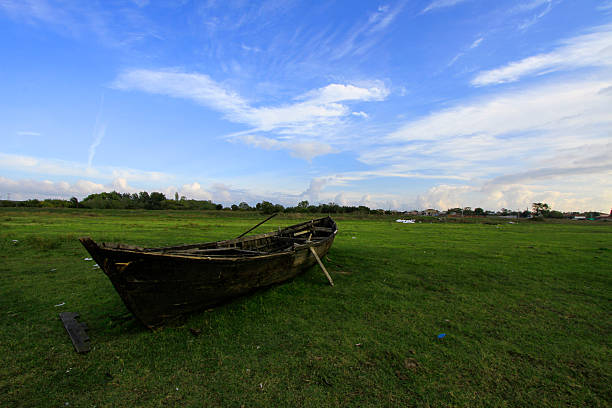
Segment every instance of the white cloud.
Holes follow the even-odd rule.
[[[94,130],[95,136],[94,140],[92,143],[89,148],[88,163],[88,167],[91,167],[93,159],[95,155],[96,149],[98,147],[102,140],[105,134],[106,130],[106,125],[99,125],[95,131]]]
[[[534,15],[527,19],[522,22],[518,27],[519,30],[524,30],[537,23],[540,19],[546,15],[552,10],[553,4],[553,0],[533,0],[526,3],[519,4],[514,10],[514,12],[524,12],[529,11],[545,6],[545,8],[539,11]]]
[[[348,55],[363,55],[373,48],[383,36],[385,30],[396,18],[401,12],[407,1],[401,0],[393,7],[386,5],[379,6],[376,11],[369,15],[367,21],[355,25],[349,32],[344,40],[337,47],[333,47],[334,52],[331,58],[335,60],[342,58]]]
[[[511,135],[522,132],[548,131],[545,136],[554,137],[553,141],[571,131],[578,131],[582,133],[588,128],[591,132],[586,133],[591,137],[607,137],[606,128],[598,130],[598,126],[611,126],[612,116],[609,107],[612,103],[612,94],[603,91],[612,85],[612,80],[576,81],[543,85],[497,95],[481,102],[458,106],[431,114],[423,118],[410,122],[388,136],[389,141],[398,141],[437,140],[444,138],[479,135],[496,136]],[[555,136],[553,132],[562,132]]]
[[[308,92],[297,97],[293,103],[276,106],[254,106],[234,92],[215,82],[206,75],[173,71],[153,71],[140,69],[123,72],[113,83],[114,88],[125,90],[136,90],[191,100],[224,113],[227,120],[252,126],[253,129],[227,136],[231,139],[238,139],[259,147],[290,150],[294,156],[309,160],[316,155],[326,154],[334,150],[329,143],[318,139],[325,138],[330,141],[334,133],[338,131],[341,125],[352,116],[348,103],[353,102],[383,101],[389,94],[387,87],[380,81],[373,81],[361,86],[350,84],[331,84]],[[283,138],[255,137],[252,133],[270,132]],[[302,136],[308,136],[307,141]]]
[[[18,131],[15,133],[19,136],[39,136],[43,135],[39,132],[31,131]]]
[[[155,32],[154,24],[132,7],[121,7],[119,13],[110,13],[102,8],[98,2],[38,0],[0,0],[0,12],[4,11],[10,18],[36,26],[42,24],[63,35],[73,38],[90,40],[93,35],[106,46],[124,48],[148,38],[161,38]],[[133,0],[134,3],[144,5],[149,0]]]
[[[114,88],[125,90],[137,90],[155,94],[161,94],[173,97],[189,99],[224,113],[229,120],[249,125],[261,130],[267,131],[284,127],[292,127],[295,132],[295,126],[305,123],[328,123],[329,120],[349,115],[350,109],[340,102],[358,101],[381,101],[388,95],[389,91],[382,82],[373,82],[367,87],[361,87],[349,84],[330,84],[322,88],[316,89],[296,98],[300,102],[278,106],[270,106],[254,107],[236,93],[227,89],[203,74],[177,72],[173,71],[155,71],[139,69],[121,73],[113,84]]]
[[[101,124],[100,121],[102,114],[103,107],[104,103],[104,94],[102,94],[101,97],[97,115],[96,116],[93,132],[94,139],[92,143],[89,148],[88,163],[88,167],[92,167],[92,162],[95,155],[96,149],[98,147],[105,135],[106,129],[106,124]]]
[[[429,4],[426,8],[422,10],[421,14],[423,14],[437,9],[451,7],[463,2],[467,0],[435,0]]]
[[[321,178],[315,178],[311,180],[310,184],[308,189],[300,195],[305,199],[306,199],[312,203],[315,203],[319,201],[321,191],[325,185],[329,182],[328,178],[323,177]]]
[[[446,182],[412,199],[413,205],[420,208],[427,207],[446,208],[460,205],[481,206],[493,209],[503,207],[521,207],[529,204],[528,200],[548,200],[560,209],[604,209],[606,196],[602,191],[612,178],[612,146],[609,141],[612,130],[612,78],[601,77],[588,80],[577,80],[526,87],[521,90],[502,92],[474,102],[459,105],[410,121],[359,156],[360,160],[374,168],[370,170],[339,175],[335,182],[344,183],[344,188],[351,188],[357,181],[366,179],[429,178]],[[409,197],[398,197],[399,202],[411,202]]]
[[[480,45],[484,39],[484,37],[479,37],[471,43],[468,47],[464,47],[464,50],[459,52],[451,59],[447,65],[447,68],[453,66],[456,62],[470,51],[480,46]]]
[[[470,46],[469,48],[472,49],[476,48],[481,44],[484,39],[483,37],[480,37],[474,41]]]
[[[514,82],[527,75],[539,75],[556,71],[588,67],[612,67],[612,26],[608,25],[599,28],[588,34],[582,35],[565,40],[558,48],[548,53],[540,54],[510,63],[503,67],[481,72],[471,81],[472,85],[479,86]]]
[[[105,182],[116,179],[125,179],[134,182],[160,182],[169,180],[173,176],[161,172],[151,171],[145,171],[126,168],[109,167],[109,166],[92,167],[84,163],[19,155],[0,153],[0,169],[13,172],[26,173],[37,175],[43,174],[49,176],[87,177],[99,180]]]
[[[22,200],[34,198],[60,198],[65,199],[76,196],[81,198],[95,192],[104,191],[104,185],[85,180],[80,180],[72,184],[68,183],[64,181],[54,182],[47,180],[42,181],[29,179],[15,181],[4,177],[0,176],[0,191],[6,194],[10,194],[11,200]]]
[[[388,5],[379,6],[377,11],[371,14],[368,20],[369,25],[369,32],[371,33],[383,30],[384,29],[391,24],[391,23],[402,10],[404,6],[405,1],[403,1],[398,3],[396,7],[392,8]]]
[[[192,183],[183,185],[179,190],[179,194],[187,197],[191,199],[206,200],[212,200],[212,195],[209,191],[205,189],[197,182]]]
[[[282,149],[289,150],[292,156],[310,161],[317,156],[323,155],[334,152],[334,150],[330,145],[313,140],[296,140],[284,141],[250,134],[237,137],[236,138],[252,146],[269,150],[278,150]]]
[[[532,202],[544,202],[549,204],[553,209],[561,211],[607,211],[604,203],[612,202],[612,183],[608,182],[603,185],[608,189],[593,189],[589,184],[589,177],[572,177],[566,181],[555,184],[546,183],[542,184],[534,183],[528,183],[497,185],[484,188],[476,184],[468,185],[438,185],[419,195],[415,201],[415,207],[420,208],[430,208],[445,209],[457,207],[478,207],[495,210],[503,208],[514,210],[524,210],[530,207]]]
[[[368,114],[362,111],[357,111],[359,112],[352,112],[351,114],[354,116],[361,117],[365,119],[366,119],[370,116]]]
[[[112,85],[115,89],[128,90],[136,90],[156,94],[160,94],[178,98],[190,99],[205,106],[230,114],[239,114],[249,109],[246,101],[235,93],[227,90],[205,74],[191,73],[186,73],[178,71],[166,70],[158,71],[142,69],[135,69],[122,72],[115,80]]]

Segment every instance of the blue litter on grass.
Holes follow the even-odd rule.
[[[437,337],[439,339],[441,339],[445,337],[447,335],[444,333],[440,333],[442,334],[438,334]]]

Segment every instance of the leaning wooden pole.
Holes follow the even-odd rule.
[[[269,217],[248,230],[237,237],[235,239],[241,238],[242,237],[248,233],[255,229],[261,225],[277,215],[279,213],[274,213]]]
[[[313,247],[309,247],[310,251],[311,251],[328,280],[331,286],[333,287],[334,285],[333,281],[331,277],[320,259]]]

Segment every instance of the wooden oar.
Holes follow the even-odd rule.
[[[328,280],[331,286],[333,287],[334,285],[333,281],[331,277],[320,259],[313,247],[309,247],[310,251],[311,251]]]
[[[255,229],[261,225],[277,215],[279,213],[274,213],[269,217],[248,230],[237,237],[235,239],[241,238],[242,237],[248,233]]]

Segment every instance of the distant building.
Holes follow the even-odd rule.
[[[427,216],[439,216],[441,212],[435,209],[428,209],[423,211],[422,210],[422,215]]]

